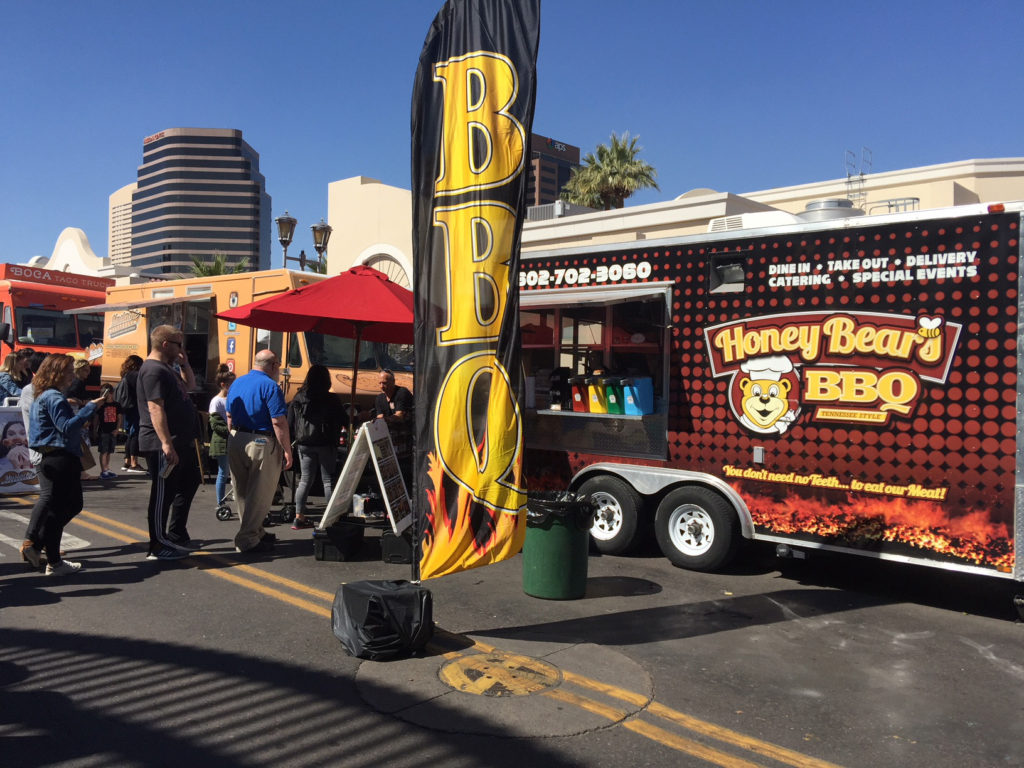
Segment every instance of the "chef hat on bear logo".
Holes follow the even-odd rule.
[[[793,372],[794,368],[791,360],[785,356],[777,355],[775,356],[764,356],[751,359],[742,363],[740,367],[741,371],[749,375],[751,380],[770,380],[779,381],[783,375]]]

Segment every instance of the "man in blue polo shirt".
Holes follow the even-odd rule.
[[[235,539],[236,551],[244,553],[268,553],[273,551],[275,537],[263,530],[263,521],[271,506],[282,470],[292,467],[292,456],[286,406],[283,394],[276,381],[280,365],[275,353],[270,350],[261,350],[255,357],[253,368],[249,373],[236,379],[227,394],[227,410],[231,435],[228,446],[229,467],[241,524]]]

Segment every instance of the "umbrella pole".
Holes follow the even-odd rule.
[[[349,424],[350,442],[352,438],[353,420],[352,410],[355,406],[355,402],[356,386],[360,360],[361,324],[356,324],[355,347],[349,411]]]

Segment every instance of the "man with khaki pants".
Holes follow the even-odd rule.
[[[275,536],[264,531],[263,522],[271,506],[282,470],[291,468],[292,456],[286,406],[283,394],[275,381],[281,364],[272,350],[261,350],[255,357],[252,371],[238,378],[231,386],[227,398],[228,421],[231,434],[228,444],[229,468],[241,523],[235,539],[236,551],[243,553],[264,554],[273,552]]]

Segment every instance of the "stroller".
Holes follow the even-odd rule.
[[[279,509],[272,509],[267,514],[264,520],[264,526],[271,526],[279,524],[291,524],[295,519],[296,515],[295,498],[296,476],[295,463],[292,468],[281,472],[272,505],[276,507],[280,504]],[[236,518],[233,508],[230,504],[235,501],[233,485],[228,488],[223,499],[218,503],[215,514],[219,521],[228,521]],[[286,493],[289,500],[285,501]]]

